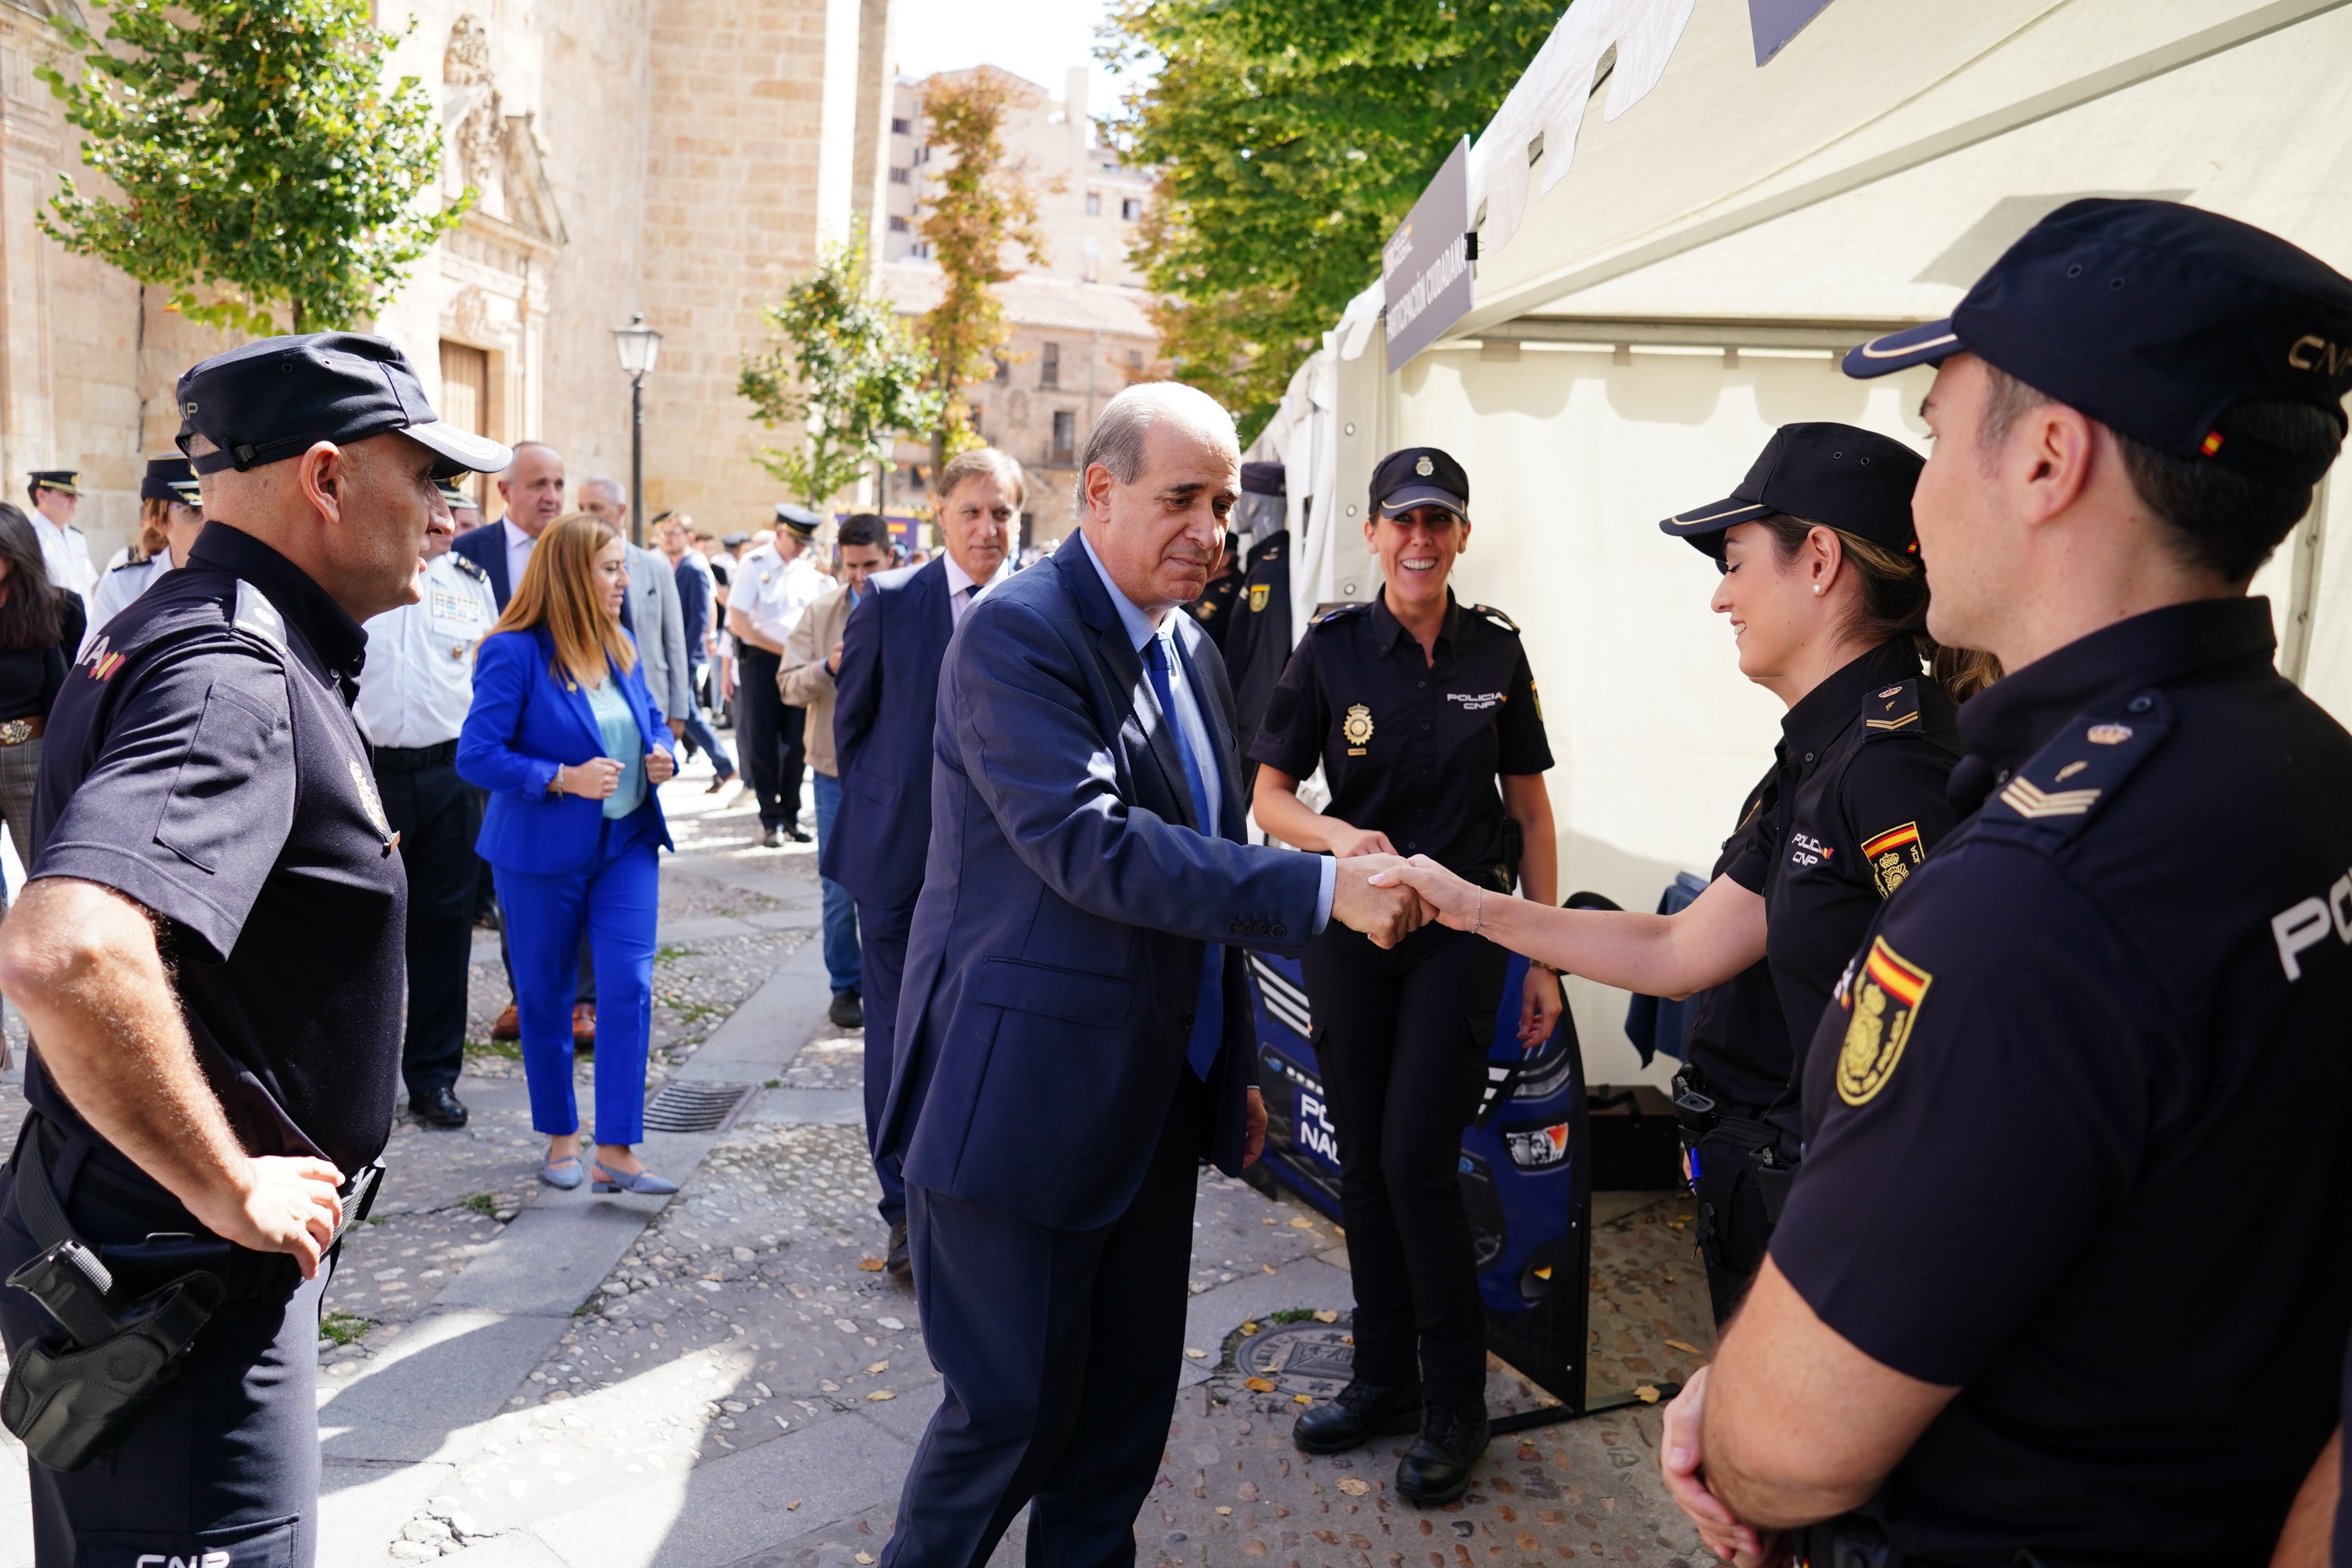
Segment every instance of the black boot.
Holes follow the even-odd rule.
[[[1333,1400],[1311,1407],[1297,1419],[1293,1431],[1294,1446],[1307,1454],[1335,1454],[1354,1449],[1375,1436],[1402,1435],[1414,1430],[1421,1415],[1421,1393],[1417,1385],[1394,1386],[1351,1381]]]
[[[1396,1479],[1397,1493],[1412,1503],[1428,1508],[1454,1501],[1469,1489],[1475,1465],[1488,1445],[1491,1432],[1483,1405],[1469,1410],[1451,1410],[1432,1405],[1425,1412],[1418,1438],[1400,1460]]]

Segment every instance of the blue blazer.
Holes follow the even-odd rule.
[[[845,626],[833,723],[842,798],[820,853],[820,871],[863,903],[887,909],[911,908],[923,883],[930,827],[933,736],[942,663],[955,626],[950,607],[945,559],[874,575]]]
[[[1318,856],[1244,844],[1233,701],[1220,655],[1192,616],[1177,616],[1179,650],[1192,671],[1218,754],[1222,837],[1196,830],[1177,743],[1110,599],[1075,532],[1057,553],[998,585],[965,616],[939,684],[928,868],[911,928],[889,1097],[876,1136],[877,1152],[902,1152],[906,1180],[1053,1227],[1085,1229],[1110,1223],[1131,1203],[1156,1148],[1186,1055],[1205,942],[1224,943],[1224,1041],[1208,1088],[1213,1121],[1204,1152],[1230,1173],[1240,1169],[1245,1090],[1255,1083],[1252,1020],[1240,947],[1301,952],[1311,933],[1322,879]]]
[[[449,548],[482,568],[489,580],[497,606],[502,612],[510,599],[513,585],[509,579],[503,523],[487,523],[457,537]]]
[[[490,793],[477,850],[495,867],[534,875],[557,875],[591,868],[598,857],[603,803],[548,790],[559,766],[582,763],[605,754],[604,739],[585,690],[557,668],[552,638],[543,626],[526,631],[499,633],[485,637],[478,647],[472,702],[457,743],[456,764],[461,776]],[[675,752],[662,712],[648,693],[638,666],[625,672],[611,671],[636,714],[644,751]],[[656,791],[649,788],[645,801],[624,823],[629,831],[673,848]]]

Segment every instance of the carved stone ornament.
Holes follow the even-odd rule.
[[[484,23],[471,13],[461,15],[452,27],[444,60],[444,82],[459,90],[451,95],[450,110],[455,120],[451,139],[462,179],[476,189],[486,191],[504,161],[504,121],[499,96],[492,77],[488,33]]]
[[[458,341],[479,344],[493,342],[497,335],[490,321],[488,298],[479,287],[468,285],[459,290],[448,306],[446,318],[451,335]]]

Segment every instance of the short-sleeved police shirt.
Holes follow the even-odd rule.
[[[1759,832],[1726,873],[1767,901],[1768,961],[1797,1052],[1810,1043],[1837,980],[1878,907],[1951,829],[1956,816],[1946,796],[1948,775],[1960,752],[1955,705],[1935,683],[1922,679],[1915,656],[1898,638],[1855,658],[1821,682],[1783,716],[1783,739],[1776,749],[1776,801],[1769,832]]]
[[[1488,881],[1503,861],[1503,810],[1496,777],[1538,773],[1553,766],[1531,673],[1516,626],[1496,610],[1449,602],[1430,663],[1416,638],[1388,611],[1384,593],[1371,604],[1334,610],[1318,620],[1290,658],[1249,755],[1257,762],[1303,780],[1321,765],[1330,792],[1329,813],[1359,828],[1380,831],[1402,854],[1425,854],[1459,874]]]
[[[1704,1080],[1705,1091],[1733,1114],[1757,1121],[1785,1096],[1792,1080],[1794,1052],[1768,960],[1760,960],[1729,979],[1697,994],[1690,1003],[1685,1058]],[[1769,831],[1780,773],[1775,767],[1747,798],[1733,833],[1726,841],[1709,879],[1725,875],[1731,865],[1749,851],[1754,835]]]
[[[34,817],[41,849],[30,877],[78,879],[112,888],[163,919],[163,951],[204,1068],[247,1150],[257,1154],[320,1153],[350,1175],[374,1159],[389,1138],[401,1045],[406,882],[350,709],[365,646],[360,626],[301,571],[263,542],[215,521],[205,525],[185,567],[169,574],[109,624],[70,672],[50,720]],[[36,1040],[27,1099],[70,1131],[89,1133],[40,1068]]]
[[[2270,609],[2262,599],[2179,605],[2113,625],[2014,673],[1960,710],[1967,752],[1953,788],[1990,797],[1886,904],[1821,1029],[1806,1069],[1807,1153],[1770,1250],[1781,1271],[1827,1325],[1879,1363],[1935,1384],[1963,1385],[1867,1508],[1906,1551],[1959,1564],[2008,1564],[2021,1547],[2057,1563],[2265,1563],[2292,1496],[2338,1418],[2333,1370],[2352,1326],[2352,738],[2273,668]]]

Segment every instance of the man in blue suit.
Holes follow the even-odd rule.
[[[504,609],[520,580],[539,533],[563,512],[564,465],[560,453],[543,442],[527,440],[515,445],[513,463],[496,481],[507,512],[501,522],[467,531],[454,541],[451,550],[480,566],[488,577],[498,607]]]
[[[833,718],[841,798],[833,834],[821,844],[820,872],[852,893],[863,956],[864,1056],[866,1125],[872,1143],[891,1076],[901,975],[929,849],[936,700],[942,660],[955,628],[1003,564],[1025,487],[1019,463],[992,447],[962,453],[942,467],[935,485],[935,511],[947,552],[921,565],[876,574],[845,626]],[[876,1143],[881,1215],[890,1230],[885,1262],[895,1274],[908,1268],[906,1198],[896,1159],[881,1155]]]
[[[1391,858],[1331,858],[1245,845],[1232,697],[1218,654],[1194,620],[1173,611],[1200,595],[1238,489],[1238,455],[1230,418],[1201,392],[1162,382],[1131,387],[1108,404],[1089,437],[1082,473],[1082,531],[976,604],[953,638],[939,690],[929,864],[910,936],[898,1057],[877,1147],[903,1155],[917,1293],[929,1350],[947,1393],[913,1459],[884,1568],[978,1568],[1032,1498],[1028,1562],[1081,1568],[1133,1563],[1133,1523],[1165,1444],[1181,1362],[1197,1163],[1236,1173],[1258,1153],[1266,1123],[1255,1077],[1242,947],[1298,952],[1328,918],[1393,943],[1421,915],[1367,879]]]

